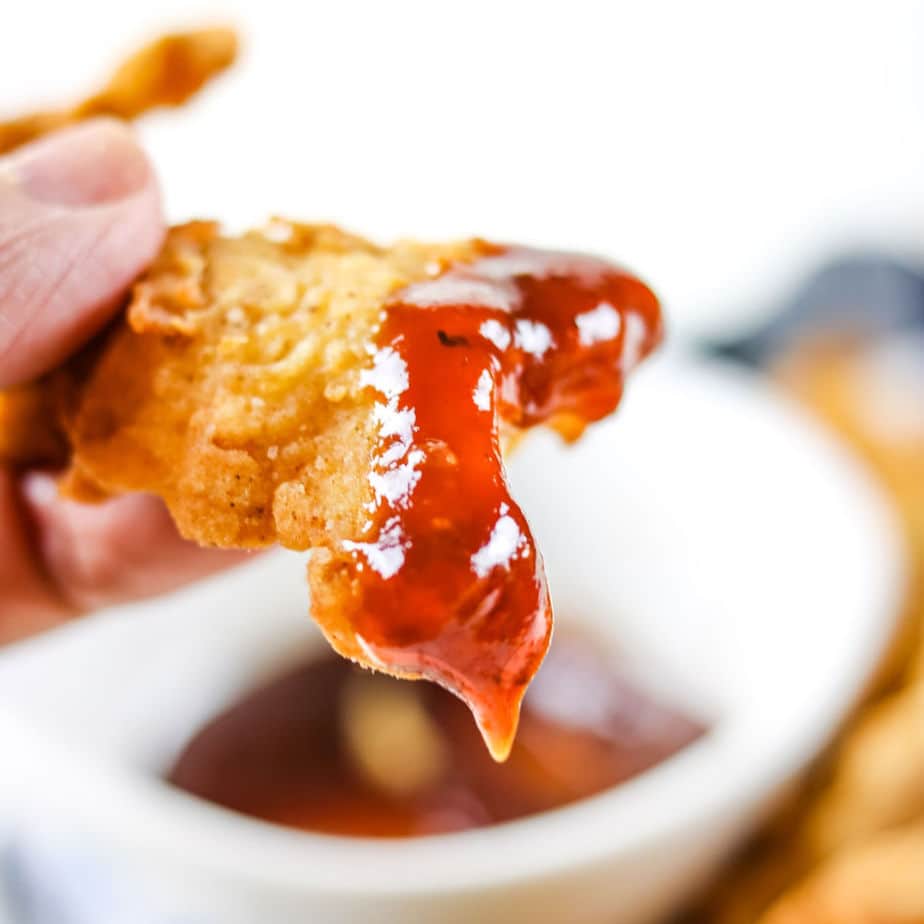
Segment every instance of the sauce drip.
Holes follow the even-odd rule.
[[[173,784],[212,802],[254,817],[295,828],[351,836],[407,837],[462,830],[503,822],[560,807],[612,787],[669,758],[703,734],[704,726],[640,690],[626,675],[625,667],[582,638],[560,635],[525,698],[518,736],[508,761],[499,765],[489,757],[464,705],[450,694],[431,684],[410,684],[359,670],[344,659],[328,656],[308,661],[252,693],[206,724],[192,739],[168,776]]]
[[[363,660],[398,676],[430,678],[466,701],[495,760],[505,760],[514,739],[521,700],[549,645],[552,617],[542,562],[524,515],[509,493],[501,453],[501,424],[522,428],[549,421],[569,439],[617,407],[627,372],[660,340],[661,322],[657,299],[642,282],[606,261],[587,256],[485,245],[485,256],[402,290],[387,306],[372,362],[362,381],[375,392],[379,436],[369,476],[375,494],[364,535],[343,545],[323,567],[345,571],[353,599],[345,616]],[[315,612],[322,626],[337,621]]]

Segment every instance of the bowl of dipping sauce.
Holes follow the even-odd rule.
[[[510,462],[510,480],[544,554],[557,622],[551,650],[527,698],[518,740],[507,765],[491,762],[464,707],[437,688],[373,677],[332,658],[308,619],[302,556],[282,552],[165,599],[116,610],[0,652],[1,827],[5,848],[0,880],[14,911],[47,903],[57,924],[130,920],[135,924],[262,924],[266,922],[597,922],[637,924],[662,920],[708,877],[827,742],[865,685],[891,632],[904,590],[904,560],[892,513],[862,468],[797,409],[737,369],[666,355],[642,370],[621,413],[566,448],[551,433],[531,436]]]
[[[362,837],[414,837],[468,830],[520,819],[569,805],[632,779],[676,754],[706,733],[706,724],[649,694],[600,640],[565,629],[557,637],[523,703],[515,746],[504,764],[493,761],[464,704],[434,684],[412,684],[362,670],[331,653],[316,653],[238,700],[200,728],[166,776],[173,785],[211,802],[249,816],[306,831]]]

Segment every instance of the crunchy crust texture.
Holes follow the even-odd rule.
[[[238,45],[236,34],[228,28],[211,28],[162,36],[139,51],[121,65],[107,84],[98,92],[81,103],[67,109],[46,111],[28,115],[0,124],[0,154],[36,139],[49,132],[89,118],[106,115],[129,120],[159,106],[180,106],[215,76],[230,66],[236,57]]]
[[[7,457],[24,465],[36,444],[56,449],[50,406],[54,404],[70,448],[69,468],[61,487],[67,495],[85,501],[124,491],[145,491],[163,496],[183,535],[202,544],[226,547],[259,547],[278,542],[294,550],[326,545],[359,533],[371,489],[364,477],[376,437],[371,399],[359,381],[387,298],[403,286],[443,271],[449,263],[475,257],[481,250],[476,242],[436,246],[400,243],[387,250],[331,226],[307,226],[274,219],[264,230],[225,238],[214,223],[197,222],[174,228],[154,265],[135,286],[124,318],[83,356],[39,386],[8,397],[6,415],[16,406],[17,429],[7,433]],[[26,420],[30,408],[39,416]]]

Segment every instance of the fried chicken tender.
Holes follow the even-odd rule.
[[[480,252],[477,242],[432,247],[404,242],[386,250],[332,227],[299,225],[276,220],[263,231],[223,238],[214,223],[198,222],[174,228],[153,267],[136,286],[124,320],[98,345],[86,379],[72,367],[54,375],[45,386],[57,392],[72,459],[62,490],[75,499],[94,500],[102,494],[141,490],[163,496],[182,534],[198,543],[222,547],[263,547],[277,542],[299,551],[358,534],[372,490],[364,477],[376,436],[370,394],[358,381],[385,301],[395,290],[443,271],[448,263],[473,258]],[[40,410],[48,405],[30,398]]]
[[[760,918],[760,924],[920,924],[924,919],[924,828],[916,827],[894,833],[882,835],[839,855],[801,885],[787,894]]]
[[[815,856],[827,856],[846,846],[861,842],[879,831],[924,818],[924,684],[915,683],[865,712],[857,726],[844,742],[835,776],[809,815],[807,821],[807,835]]]
[[[166,503],[181,533],[199,544],[232,548],[259,548],[277,543],[298,550],[331,548],[362,533],[373,499],[373,484],[366,475],[379,435],[374,392],[361,382],[388,297],[411,284],[439,276],[447,267],[480,257],[485,246],[478,242],[428,246],[402,242],[387,250],[338,229],[274,220],[262,230],[224,238],[215,223],[195,222],[172,229],[156,262],[135,286],[126,311],[114,327],[65,366],[39,382],[0,395],[0,461],[22,467],[54,461],[68,465],[60,487],[65,496],[91,503],[128,490],[158,494]],[[344,622],[342,602],[315,568],[310,571],[315,614],[342,654],[364,661]]]
[[[144,48],[124,62],[104,88],[89,98],[71,108],[31,114],[0,124],[0,154],[67,125],[97,116],[110,116],[131,120],[154,108],[164,106],[176,107],[184,103],[210,80],[232,64],[237,54],[237,36],[232,30],[225,28],[209,28],[195,31],[165,35]]]
[[[265,229],[234,238],[221,236],[216,223],[195,222],[173,228],[157,260],[134,289],[124,317],[75,359],[38,382],[0,392],[0,462],[17,466],[70,465],[61,488],[69,497],[90,502],[124,491],[145,491],[162,495],[184,536],[202,544],[233,548],[282,545],[301,550],[355,534],[371,489],[363,476],[377,435],[371,417],[373,399],[359,381],[386,298],[399,288],[441,273],[448,264],[474,258],[482,251],[479,242],[427,246],[403,242],[388,250],[330,226],[312,226],[274,220]]]

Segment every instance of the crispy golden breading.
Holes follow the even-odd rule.
[[[105,87],[83,102],[71,108],[28,115],[0,124],[0,155],[49,132],[92,117],[106,115],[131,120],[153,108],[161,106],[179,106],[192,96],[208,81],[233,63],[237,52],[237,37],[231,29],[211,28],[196,31],[164,35],[125,61]]]
[[[264,231],[223,238],[214,224],[199,222],[173,229],[160,256],[135,287],[126,315],[96,348],[91,363],[79,360],[45,384],[56,392],[71,450],[70,469],[62,487],[73,497],[92,500],[107,492],[146,491],[163,496],[183,535],[200,543],[225,547],[261,547],[277,542],[296,550],[325,545],[359,533],[371,487],[355,474],[366,470],[376,436],[372,398],[359,382],[387,298],[401,287],[444,271],[448,263],[478,256],[482,245],[472,242],[433,247],[404,242],[386,250],[332,227],[299,225],[275,219]],[[16,448],[14,461],[25,465],[29,439]],[[32,398],[33,406],[47,416],[47,399]],[[35,432],[48,429],[36,421]]]
[[[861,842],[879,831],[924,818],[924,684],[915,683],[866,711],[852,732],[843,743],[835,776],[807,817],[807,837],[815,856],[827,856],[846,846]]]
[[[894,833],[881,835],[855,848],[844,851],[776,903],[760,920],[760,924],[920,924],[924,919],[924,828],[914,827]]]

